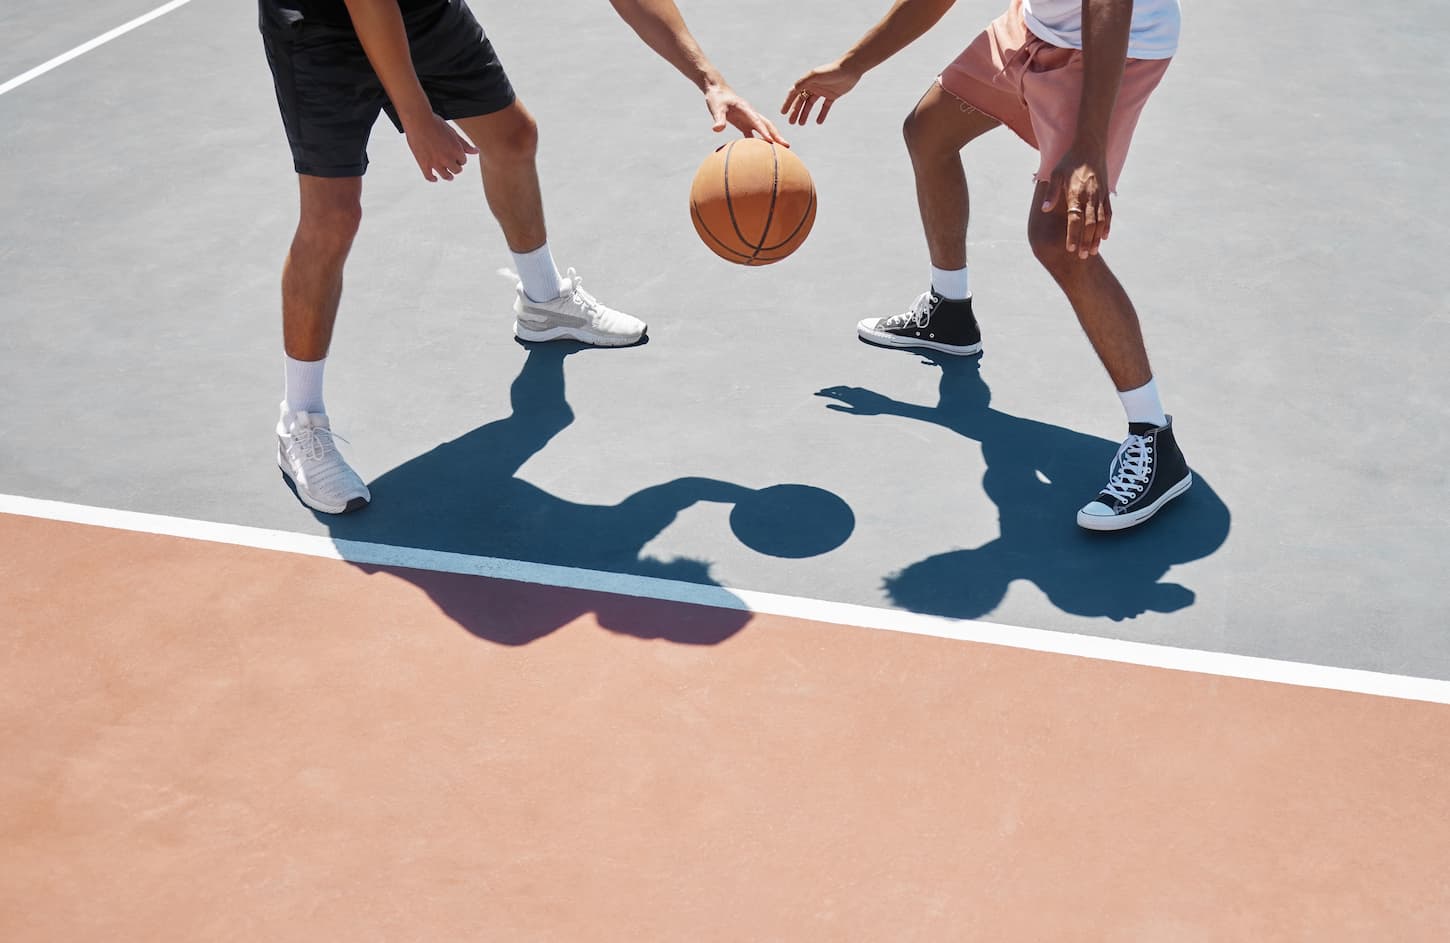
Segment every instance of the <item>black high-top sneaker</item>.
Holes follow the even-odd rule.
[[[924,348],[955,355],[973,355],[981,351],[980,332],[972,311],[971,299],[947,300],[933,290],[919,296],[908,311],[888,318],[861,320],[856,330],[862,339],[877,345],[900,348]]]
[[[1147,520],[1169,501],[1186,491],[1192,483],[1192,474],[1176,443],[1170,415],[1165,426],[1156,427],[1150,423],[1130,423],[1129,435],[1119,448],[1110,466],[1108,482],[1096,499],[1078,511],[1077,524],[1092,530],[1116,530],[1128,528]]]

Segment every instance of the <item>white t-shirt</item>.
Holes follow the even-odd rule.
[[[1128,58],[1145,59],[1168,59],[1176,53],[1179,36],[1181,14],[1179,0],[1134,0],[1128,52]],[[1081,49],[1083,44],[1082,29],[1082,0],[1022,0],[1022,9],[1027,27],[1036,37],[1059,47]]]

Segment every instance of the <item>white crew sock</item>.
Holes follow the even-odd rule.
[[[526,296],[536,302],[549,302],[559,297],[561,279],[547,242],[529,253],[512,253]]]
[[[1166,425],[1167,419],[1162,406],[1156,384],[1156,380],[1151,379],[1148,383],[1134,390],[1119,392],[1119,396],[1122,403],[1129,422],[1147,422],[1159,427]]]
[[[285,401],[289,413],[304,412],[318,414],[326,413],[323,398],[323,380],[326,358],[315,361],[300,361],[284,354],[285,362]]]
[[[957,270],[950,270],[942,269],[931,266],[931,286],[935,292],[947,300],[963,300],[970,297],[968,273],[968,266]]]

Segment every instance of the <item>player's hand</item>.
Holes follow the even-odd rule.
[[[709,86],[705,93],[706,104],[714,121],[713,131],[722,133],[728,125],[733,125],[747,137],[755,135],[786,147],[791,146],[779,133],[774,125],[727,85]]]
[[[1067,221],[1065,250],[1084,260],[1098,254],[1100,243],[1108,238],[1112,213],[1111,209],[1106,156],[1101,150],[1093,151],[1073,148],[1065,155],[1052,172],[1041,208],[1043,212],[1054,212],[1065,204]]]
[[[430,112],[428,115],[404,125],[408,145],[424,177],[430,182],[434,182],[440,177],[445,180],[451,180],[461,172],[469,154],[477,155],[479,150],[442,117]]]
[[[789,116],[789,124],[806,125],[816,101],[820,101],[821,107],[816,120],[818,124],[824,122],[835,100],[847,94],[859,81],[861,76],[845,67],[838,61],[833,63],[813,69],[794,84],[781,108],[781,113]]]

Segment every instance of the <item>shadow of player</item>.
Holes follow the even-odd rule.
[[[318,515],[337,539],[485,556],[713,586],[709,561],[690,558],[662,560],[641,553],[682,511],[701,501],[734,504],[729,522],[736,537],[755,551],[779,557],[806,557],[826,552],[844,543],[855,527],[850,507],[832,492],[796,483],[754,489],[705,477],[685,477],[644,488],[614,505],[587,505],[564,500],[517,476],[518,469],[575,419],[565,395],[564,360],[588,347],[567,341],[541,345],[528,345],[524,366],[511,387],[511,415],[482,426],[390,470],[371,483],[375,501],[362,512],[338,517]],[[449,616],[474,635],[505,645],[527,644],[589,612],[613,632],[693,644],[714,644],[731,636],[751,618],[741,609],[684,605],[595,592],[462,577],[419,570],[357,564],[368,572],[385,571],[422,587]],[[586,461],[577,468],[581,478],[592,474]]]
[[[884,579],[892,602],[911,611],[961,618],[977,618],[995,610],[1012,581],[1023,578],[1036,584],[1057,607],[1068,613],[1121,620],[1151,611],[1172,612],[1192,605],[1196,595],[1185,586],[1160,581],[1171,566],[1206,556],[1218,550],[1229,532],[1231,514],[1196,467],[1192,488],[1159,512],[1151,522],[1123,532],[1091,533],[1076,526],[1075,514],[1103,485],[1118,443],[991,409],[989,388],[980,376],[980,358],[939,357],[922,360],[941,369],[938,405],[931,407],[903,403],[863,388],[836,386],[817,393],[833,401],[828,408],[856,415],[891,415],[934,423],[981,443],[985,464],[984,491],[998,508],[1000,537],[977,548],[945,552],[911,564]],[[953,474],[949,467],[919,469],[923,479]],[[949,526],[951,508],[943,508],[943,522]]]

